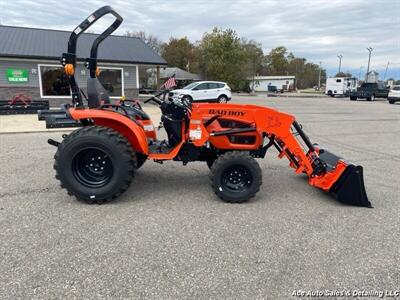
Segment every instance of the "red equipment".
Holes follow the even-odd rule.
[[[20,93],[13,96],[12,100],[0,100],[0,114],[22,114],[37,113],[38,110],[49,110],[49,102],[46,100],[32,101],[32,98],[24,94]]]

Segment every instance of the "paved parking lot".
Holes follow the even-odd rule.
[[[150,161],[139,171],[129,191],[116,201],[105,205],[86,205],[67,195],[54,178],[52,166],[55,148],[45,143],[49,137],[60,140],[60,133],[0,134],[0,177],[0,299],[55,298],[147,298],[160,299],[187,298],[290,299],[294,290],[390,290],[399,288],[400,276],[400,215],[400,105],[389,105],[386,101],[368,102],[352,102],[344,98],[270,98],[237,96],[233,101],[266,105],[295,114],[312,141],[349,160],[364,166],[366,190],[374,209],[345,206],[334,201],[326,194],[308,185],[304,177],[296,175],[285,160],[278,160],[274,149],[260,163],[263,170],[263,187],[250,203],[237,205],[227,204],[218,200],[211,190],[208,178],[209,171],[204,163],[192,163],[185,167],[174,161],[162,165]]]

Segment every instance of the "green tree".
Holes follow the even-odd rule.
[[[243,72],[247,75],[248,74],[251,78],[261,73],[264,62],[264,56],[263,51],[260,44],[253,40],[249,40],[249,41],[243,38],[242,38],[241,42],[243,49],[245,53],[245,60],[243,63],[243,69],[242,67]]]
[[[234,89],[239,89],[242,80],[246,80],[248,75],[243,72],[243,64],[247,59],[245,51],[240,39],[232,29],[223,30],[215,27],[211,33],[205,33],[199,45],[200,55],[200,61],[199,65],[200,69],[207,79],[226,81]]]
[[[265,65],[264,72],[269,75],[287,75],[287,68],[289,61],[288,62],[287,52],[287,48],[283,47],[282,45],[271,50],[265,57]]]
[[[168,43],[164,43],[161,48],[161,54],[163,58],[167,61],[169,66],[179,67],[180,68],[191,72],[193,68],[192,64],[195,56],[194,45],[185,37],[180,39],[171,37]]]

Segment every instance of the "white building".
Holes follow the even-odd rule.
[[[366,75],[366,82],[370,83],[374,83],[378,82],[379,73],[373,70],[369,72]]]
[[[254,79],[254,90],[260,92],[266,92],[271,91],[271,87],[275,86],[278,91],[285,91],[294,90],[295,76],[255,76]]]

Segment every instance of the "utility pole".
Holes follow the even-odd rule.
[[[367,69],[366,76],[365,80],[367,81],[367,77],[369,72],[370,66],[371,52],[372,54],[373,48],[371,47],[367,47],[369,48],[366,48],[369,53],[368,64]]]
[[[338,73],[342,72],[341,71],[341,66],[342,56],[343,58],[342,54],[341,54],[337,56],[339,59],[339,64]]]
[[[321,90],[321,66],[322,62],[320,60],[319,64],[319,68],[318,83],[318,90]]]
[[[364,66],[360,66],[358,79],[359,81],[361,77],[361,71]]]
[[[387,73],[389,65],[389,60],[388,63],[387,63],[385,71],[383,80],[385,80]]]

